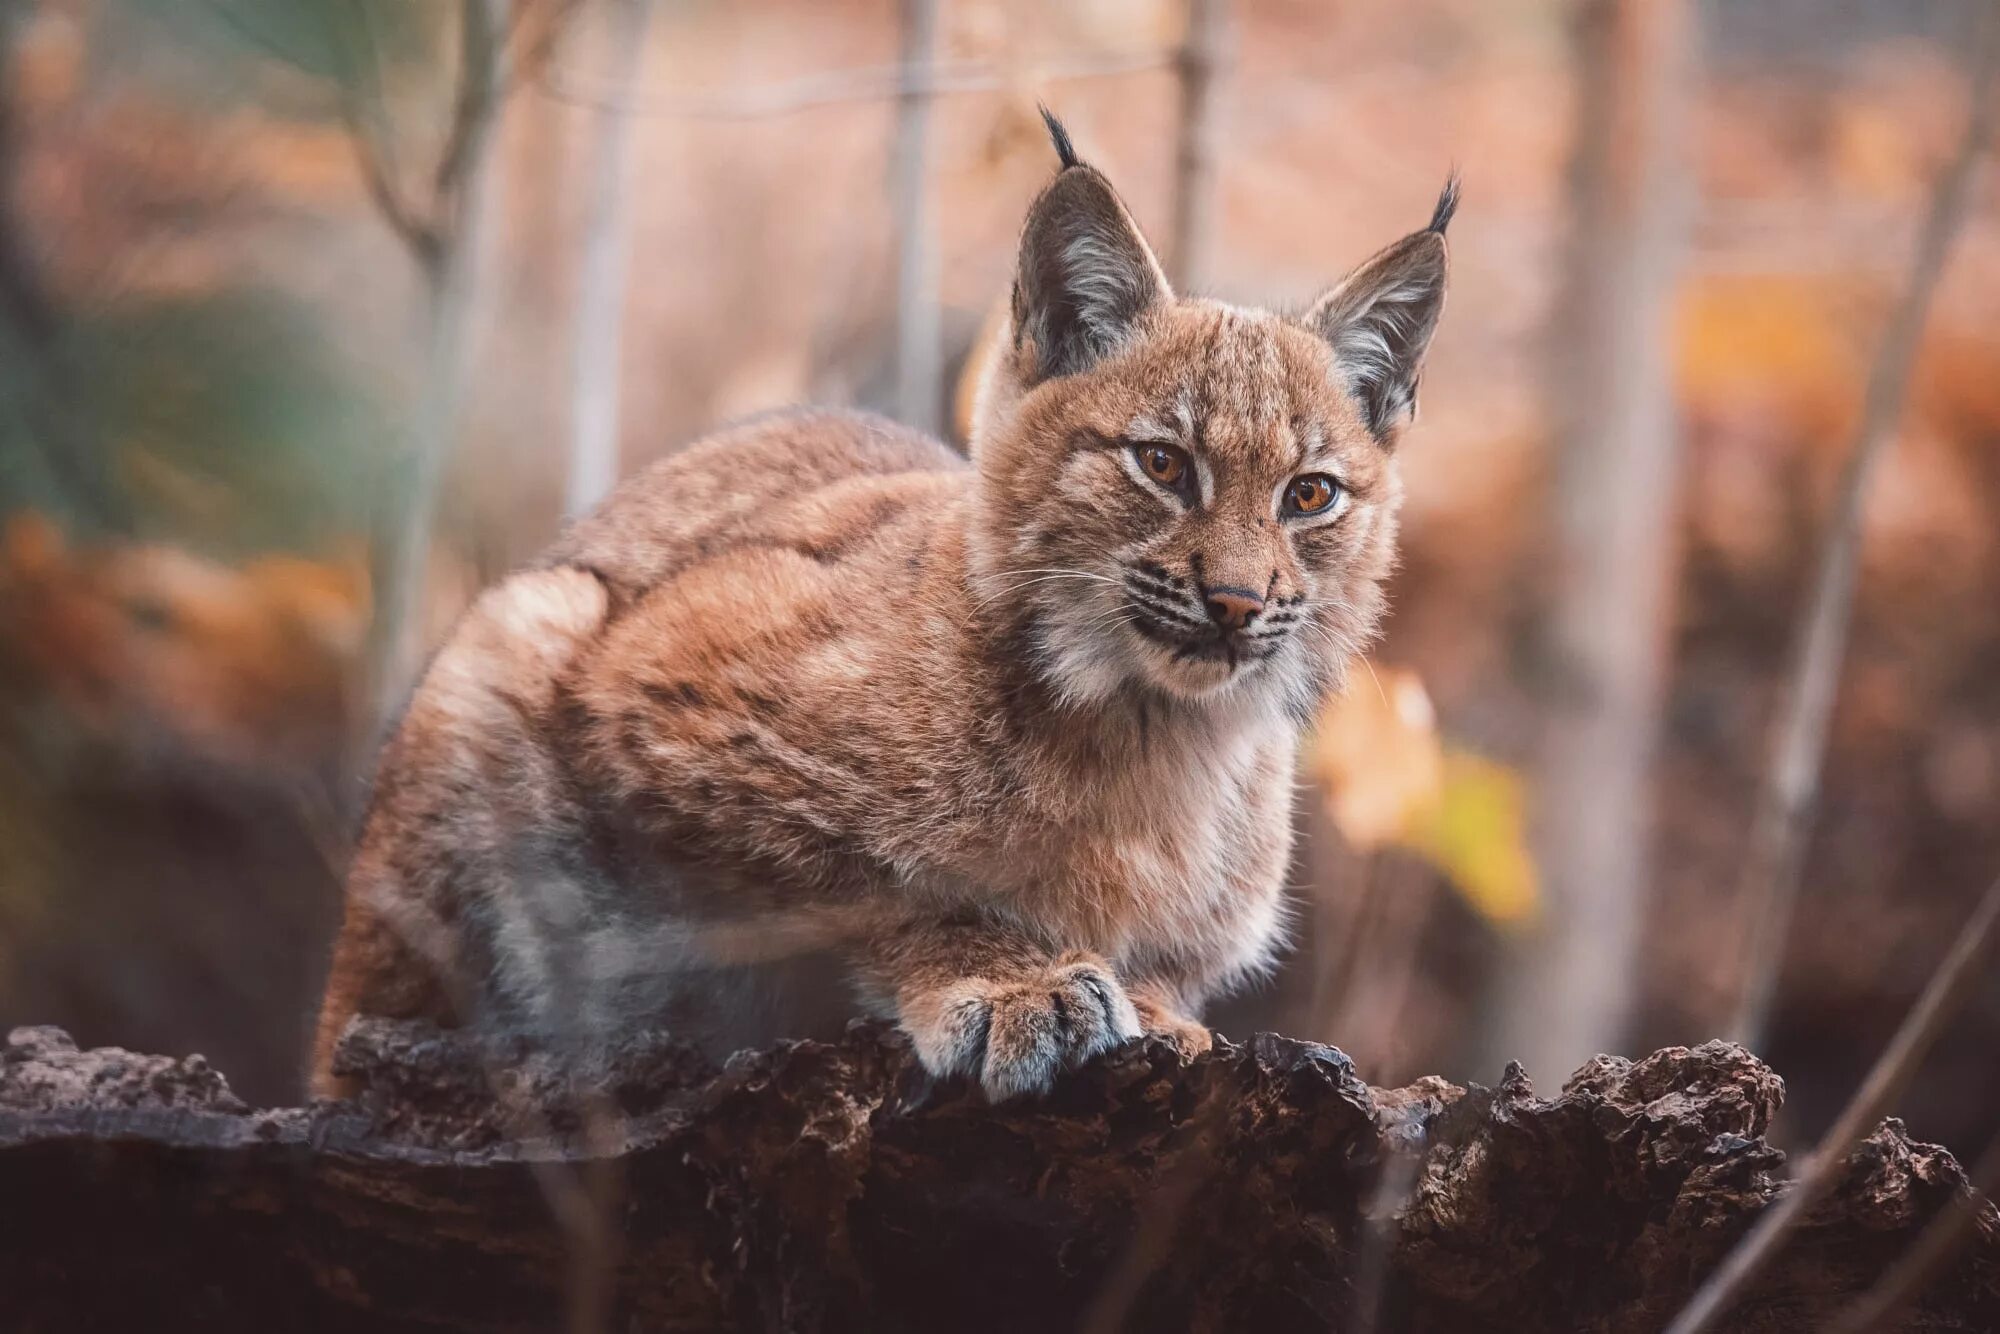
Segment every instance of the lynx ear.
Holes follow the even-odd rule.
[[[1305,322],[1329,342],[1374,435],[1387,445],[1414,411],[1422,362],[1443,306],[1447,269],[1446,229],[1458,203],[1458,181],[1455,173],[1444,186],[1429,226],[1398,241],[1366,261],[1314,305]]]
[[[1033,366],[1024,366],[1024,379],[1031,383],[1084,370],[1118,347],[1147,308],[1172,296],[1163,271],[1129,214],[1102,173],[1078,160],[1062,125],[1044,108],[1042,113],[1062,163],[1059,173],[1032,205],[1022,237],[1012,305],[1015,344],[1033,343]]]

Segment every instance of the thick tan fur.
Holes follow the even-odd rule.
[[[821,949],[839,954],[867,1008],[896,1018],[933,1072],[979,1076],[995,1097],[1043,1089],[1063,1068],[1146,1029],[1203,1049],[1202,1004],[1267,967],[1281,938],[1297,732],[1377,625],[1400,493],[1382,377],[1413,378],[1443,290],[1442,224],[1391,247],[1300,320],[1174,297],[1101,175],[1067,163],[1030,217],[1013,322],[982,391],[972,462],[895,424],[854,413],[802,412],[753,421],[707,439],[636,477],[533,568],[486,592],[435,659],[385,755],[353,872],[315,1057],[316,1087],[335,1093],[334,1042],[353,1015],[419,1016],[529,1030],[585,1047],[637,1024],[725,1034],[731,973]],[[1339,512],[1307,521],[1281,512],[1288,483],[1305,472],[1339,479]],[[1142,471],[1145,441],[1173,442],[1192,467],[1178,496]],[[1240,589],[1262,609],[1232,630],[1205,610],[1219,589]],[[1342,337],[1381,361],[1358,369],[1341,361]]]

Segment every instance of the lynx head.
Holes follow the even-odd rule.
[[[1374,632],[1393,555],[1400,490],[1394,448],[1415,407],[1419,370],[1444,301],[1447,229],[1458,195],[1448,181],[1429,225],[1382,250],[1295,317],[1174,295],[1150,247],[1104,175],[1078,160],[1062,127],[1044,111],[1062,166],[1032,206],[1022,234],[1010,326],[985,372],[972,439],[979,486],[972,550],[980,600],[1015,618],[1049,680],[1072,701],[1100,700],[1135,688],[1190,702],[1261,695],[1302,714],[1312,708]]]

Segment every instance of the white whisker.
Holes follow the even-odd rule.
[[[1118,585],[1118,581],[1107,576],[1088,571],[1054,568],[1040,568],[1009,571],[1001,577],[1012,579],[1008,583],[982,592],[977,599],[981,605],[1041,583],[1070,579]]]
[[[1389,707],[1389,702],[1370,661],[1364,656],[1359,659],[1367,669],[1385,709]]]

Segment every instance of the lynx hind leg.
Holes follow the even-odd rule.
[[[559,675],[602,626],[609,607],[605,586],[581,568],[554,567],[518,573],[480,596],[433,660],[379,763],[375,792],[346,887],[345,915],[319,1023],[311,1069],[314,1088],[329,1095],[349,1091],[331,1072],[333,1053],[349,1021],[358,1016],[471,1021],[507,922],[538,917],[520,910],[518,900],[540,888],[523,882],[523,851],[560,827],[566,815],[562,790],[536,722],[552,708]]]
[[[398,921],[370,898],[367,868],[359,866],[350,884],[346,918],[338,938],[316,1028],[309,1072],[309,1091],[314,1097],[345,1098],[359,1091],[357,1082],[334,1074],[335,1053],[350,1021],[362,1015],[398,1019],[428,1019],[444,1026],[455,1026],[462,1018],[452,997],[450,943],[441,924]]]
[[[905,930],[870,965],[878,988],[893,997],[897,1021],[911,1037],[920,1060],[935,1076],[974,1075],[994,1101],[1048,1092],[1060,1074],[1140,1034],[1138,1013],[1108,963],[1095,955],[1074,951],[1053,955],[1000,926],[990,924]]]

